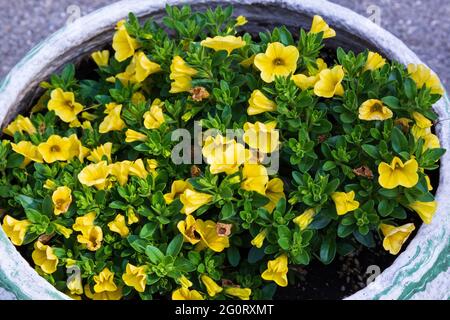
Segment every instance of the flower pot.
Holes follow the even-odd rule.
[[[194,10],[202,10],[218,4],[234,4],[236,14],[242,14],[248,18],[247,32],[255,32],[281,25],[285,25],[295,32],[301,27],[309,27],[313,14],[321,15],[337,32],[337,37],[328,41],[329,46],[361,51],[367,48],[380,53],[386,57],[404,63],[421,63],[420,59],[398,39],[375,24],[347,9],[323,0],[286,0],[282,1],[270,0],[250,0],[212,1],[196,0],[174,1],[156,0],[152,1],[140,0],[126,0],[108,6],[82,18],[60,30],[36,47],[13,69],[0,86],[0,125],[4,126],[19,113],[26,113],[35,97],[40,95],[39,83],[61,69],[66,63],[79,61],[89,53],[110,41],[117,21],[126,17],[129,12],[134,12],[138,17],[145,18],[152,16],[158,21],[164,14],[164,4],[191,4]],[[431,224],[422,226],[417,234],[403,253],[366,288],[349,297],[351,299],[448,299],[450,290],[449,272],[449,261],[450,227],[448,213],[450,208],[450,154],[448,151],[442,158],[440,169],[440,181],[436,196],[438,209]],[[0,228],[0,288],[0,298],[35,299],[68,299],[37,274],[20,255]],[[443,148],[450,149],[450,104],[446,96],[433,106],[439,117],[436,129]]]

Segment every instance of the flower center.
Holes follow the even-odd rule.
[[[63,199],[57,199],[56,202],[56,207],[58,208],[62,208],[64,206],[65,202],[65,200]]]
[[[67,107],[72,110],[74,109],[74,106],[72,102],[71,101],[67,101],[66,104]]]
[[[60,152],[61,150],[59,146],[57,145],[52,145],[50,149],[51,152]]]
[[[284,62],[281,58],[277,58],[273,60],[273,64],[276,66],[284,65]]]
[[[383,108],[381,104],[377,103],[376,102],[373,106],[372,104],[371,111],[374,112],[382,112]]]

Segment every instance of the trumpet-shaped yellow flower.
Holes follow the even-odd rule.
[[[66,284],[67,288],[70,292],[71,295],[80,295],[84,293],[81,276],[77,276],[69,278]],[[69,264],[66,265],[69,266]]]
[[[216,296],[218,294],[223,291],[223,288],[218,285],[213,279],[208,276],[203,274],[200,278],[205,287],[206,287],[208,295],[212,297]]]
[[[410,76],[414,81],[419,89],[424,86],[430,89],[432,94],[437,94],[442,95],[444,94],[444,90],[438,77],[434,74],[425,65],[421,64],[418,65],[410,64],[407,67]]]
[[[105,160],[102,158],[106,157],[107,162],[111,162],[112,143],[108,142],[102,145],[101,145],[90,151],[90,155],[86,158],[90,161],[97,163]]]
[[[164,197],[166,204],[170,204],[172,202],[177,198],[184,193],[185,190],[190,189],[192,190],[192,186],[186,181],[182,180],[176,180],[172,183],[171,188],[171,192],[169,193],[164,194]]]
[[[255,164],[249,164],[245,163],[242,172],[242,176],[243,180],[240,187],[244,190],[257,192],[263,195],[265,195],[266,188],[268,183],[268,176],[267,169],[263,165]]]
[[[437,209],[437,203],[436,201],[426,202],[416,201],[414,202],[409,204],[408,207],[416,212],[420,217],[423,221],[424,223],[429,224],[430,224],[435,213]]]
[[[424,141],[422,152],[424,152],[429,149],[441,148],[440,143],[439,138],[435,135],[431,133],[429,133],[421,137],[425,140]]]
[[[78,138],[76,134],[72,134],[68,138],[70,142],[70,149],[69,154],[70,152],[69,158],[71,159],[75,157],[78,158],[81,163],[83,163],[85,158],[90,152],[89,148],[83,146],[81,142]]]
[[[77,115],[83,110],[83,105],[75,101],[75,97],[73,92],[64,92],[62,89],[58,88],[51,91],[49,103],[48,104],[48,110],[54,111],[57,116],[64,122],[69,123],[77,119]]]
[[[359,202],[355,200],[354,201],[355,196],[355,192],[353,190],[347,193],[345,192],[335,192],[331,194],[331,197],[334,202],[336,207],[336,211],[338,215],[343,215],[358,208],[359,208]]]
[[[176,282],[180,283],[183,288],[190,288],[193,284],[187,277],[183,275],[184,276],[182,276],[176,280],[178,281]]]
[[[37,131],[30,119],[31,118],[25,117],[21,116],[23,115],[18,115],[16,119],[7,126],[3,131],[6,134],[12,136],[17,132],[23,133],[24,132],[28,133],[30,135],[35,134]]]
[[[261,248],[263,244],[268,232],[267,229],[264,229],[260,232],[252,239],[251,244],[257,248]]]
[[[241,48],[246,46],[246,42],[241,37],[237,37],[229,35],[227,36],[216,36],[213,38],[208,37],[199,44],[204,47],[210,48],[216,51],[227,51],[229,56],[233,50]]]
[[[126,137],[125,142],[129,143],[139,141],[145,141],[147,137],[147,135],[131,129],[127,129],[127,130],[125,133]]]
[[[71,229],[64,227],[64,226],[57,223],[53,223],[54,226],[56,230],[56,232],[62,235],[67,239],[71,238],[70,237],[73,232]]]
[[[77,237],[77,241],[82,244],[85,244],[87,249],[91,251],[95,251],[99,249],[101,246],[103,239],[103,232],[100,226],[91,226],[89,227],[85,227],[81,229],[82,234],[78,235]]]
[[[170,79],[174,81],[172,81],[171,86],[170,93],[176,93],[185,92],[189,91],[192,87],[192,76],[197,75],[197,70],[188,66],[186,62],[179,56],[175,56],[172,61],[170,68],[171,73],[170,74]]]
[[[329,26],[320,15],[315,15],[313,18],[312,24],[311,26],[310,33],[314,33],[312,34],[323,32],[323,39],[334,37],[336,36],[336,34],[335,30],[329,27]]]
[[[248,21],[247,20],[245,16],[239,15],[236,19],[235,27],[243,26],[243,25],[247,24]]]
[[[138,178],[145,179],[148,175],[148,174],[147,170],[146,170],[142,159],[138,159],[136,160],[130,164],[129,173],[130,175],[140,177]]]
[[[432,123],[431,120],[430,120],[420,113],[418,112],[413,112],[412,115],[416,125],[420,128],[423,129],[428,129],[432,127]],[[428,133],[429,131],[425,132]]]
[[[191,244],[195,244],[200,243],[201,239],[200,235],[196,232],[196,222],[195,218],[191,215],[188,215],[185,220],[186,221],[179,221],[177,225],[177,228],[183,236],[185,240],[191,243]]]
[[[53,192],[52,197],[52,201],[54,205],[54,213],[55,215],[59,215],[66,212],[69,208],[72,201],[71,189],[65,186],[60,186],[62,187],[59,187]]]
[[[273,260],[268,261],[267,265],[267,269],[262,273],[261,277],[265,280],[269,281],[273,281],[279,286],[286,287],[288,283],[287,277],[288,269],[288,260],[287,255],[283,254]]]
[[[38,149],[39,153],[41,154],[43,158],[46,163],[52,163],[56,161],[66,161],[71,159],[71,140],[65,137],[61,137],[57,135],[51,135],[47,140],[47,141],[39,144]]]
[[[39,151],[37,146],[33,145],[30,141],[25,141],[23,140],[16,144],[15,143],[11,143],[12,150],[15,152],[24,156],[24,161],[23,165],[25,166],[26,165],[32,161],[36,162],[41,163],[43,162],[43,158],[40,152]]]
[[[123,296],[122,289],[123,288],[119,287],[114,291],[104,291],[99,293],[95,292],[92,292],[88,284],[87,286],[87,283],[84,287],[84,291],[87,298],[94,300],[120,300]]]
[[[195,231],[201,236],[201,241],[197,245],[197,250],[201,250],[207,247],[212,250],[216,252],[222,252],[224,249],[229,247],[229,240],[228,236],[219,235],[217,231],[217,224],[213,221],[210,220],[204,221],[198,218],[195,223]]]
[[[159,164],[157,160],[155,159],[147,159],[147,167],[149,172],[153,174],[156,173],[156,169],[158,168]]]
[[[338,65],[330,69],[326,69],[322,70],[319,74],[319,81],[316,82],[314,86],[314,94],[317,96],[327,98],[331,98],[336,95],[341,97],[344,93],[344,88],[342,84],[342,81],[344,77],[344,71],[342,66]]]
[[[116,32],[113,37],[113,42],[112,46],[115,51],[115,59],[120,62],[125,60],[134,55],[135,51],[139,46],[138,42],[128,34],[124,24],[121,24]]]
[[[108,175],[109,175],[111,170],[109,166],[107,165],[106,161],[102,161],[97,163],[88,165],[82,169],[78,175],[78,180],[83,184],[89,186],[95,186],[98,190],[102,190],[106,188]]]
[[[244,125],[244,133],[243,138],[244,142],[254,149],[258,149],[261,153],[271,153],[277,150],[279,146],[279,131],[275,129],[277,124],[275,120],[267,123],[262,123],[258,121],[253,124],[247,121]]]
[[[384,236],[383,245],[384,249],[388,251],[394,255],[398,254],[402,246],[406,241],[410,235],[415,229],[414,223],[410,223],[397,227],[386,224],[379,225]]]
[[[190,290],[187,288],[182,287],[172,292],[172,300],[204,300],[204,299],[200,293],[196,290]]]
[[[206,159],[206,161],[210,166],[210,171],[212,174],[216,174],[224,172],[229,175],[239,171],[239,166],[245,162],[249,155],[244,145],[238,143],[233,139],[226,139],[219,135],[214,138],[210,136],[206,140],[202,152]]]
[[[133,287],[136,291],[140,292],[144,292],[145,290],[147,278],[145,266],[142,266],[138,267],[128,263],[126,267],[126,271],[122,276],[122,278],[124,282],[127,286]]]
[[[268,181],[265,193],[265,195],[270,201],[269,203],[265,205],[265,208],[270,212],[272,212],[280,199],[285,198],[284,189],[284,185],[282,180],[278,178],[275,178]]]
[[[300,230],[305,230],[310,224],[313,220],[315,215],[316,215],[316,211],[314,208],[310,208],[306,210],[301,214],[300,215],[293,219],[293,222],[299,226]]]
[[[17,246],[21,246],[24,240],[28,229],[31,225],[31,222],[27,220],[17,220],[12,217],[8,215],[4,215],[2,227],[5,233],[10,239],[13,244]]]
[[[158,63],[153,62],[141,51],[142,52],[138,52],[135,56],[135,65],[136,63],[135,70],[135,75],[136,81],[140,83],[141,82],[145,80],[149,75],[162,71],[161,67]]]
[[[108,268],[104,268],[99,274],[94,276],[93,278],[95,282],[94,289],[95,293],[100,293],[106,291],[112,292],[117,290],[117,286],[114,282],[114,273],[109,270]]]
[[[213,198],[213,196],[209,194],[203,193],[190,189],[186,189],[180,196],[180,200],[183,204],[183,208],[181,209],[181,213],[189,215],[204,205],[205,205],[211,202]]]
[[[419,179],[418,170],[418,164],[415,159],[411,159],[404,163],[398,157],[394,157],[390,164],[383,162],[379,163],[378,170],[379,176],[378,181],[381,186],[386,189],[392,189],[398,186],[402,186],[408,188],[410,188],[416,185]]]
[[[261,72],[261,79],[267,83],[271,83],[275,80],[275,76],[281,76],[286,77],[294,73],[297,68],[297,62],[299,58],[299,52],[297,48],[291,45],[289,46],[285,46],[279,42],[269,43],[265,53],[260,53],[255,56],[254,64]]]
[[[106,105],[105,113],[107,114],[102,122],[100,123],[99,128],[99,132],[102,133],[106,133],[112,131],[118,131],[122,130],[126,126],[124,121],[121,118],[120,113],[121,115],[122,106],[121,104],[111,103],[110,103]]]
[[[165,121],[163,112],[162,107],[163,103],[158,99],[155,99],[152,104],[149,111],[145,112],[143,116],[144,120],[144,124],[145,128],[150,129],[156,129],[160,127]]]
[[[104,67],[108,66],[109,62],[110,53],[109,50],[103,50],[101,51],[96,51],[91,54],[91,57],[97,65],[99,67]]]
[[[252,292],[250,288],[245,288],[231,287],[227,287],[224,289],[224,293],[230,296],[238,298],[242,300],[249,300]]]
[[[45,273],[50,274],[54,273],[56,271],[59,261],[58,257],[54,254],[53,250],[50,246],[42,244],[40,241],[36,241],[34,245],[34,250],[32,254],[32,258],[35,264],[39,266]]]
[[[252,93],[250,98],[248,102],[249,102],[249,106],[247,109],[247,114],[250,115],[254,115],[266,112],[269,112],[276,111],[277,107],[277,105],[273,101],[269,99],[259,90],[254,90]]]
[[[131,166],[131,161],[125,160],[124,161],[118,162],[112,163],[114,164],[109,165],[110,170],[110,174],[114,176],[122,187],[124,185],[128,182],[128,178]]]
[[[75,218],[75,223],[73,224],[72,229],[76,231],[82,232],[89,229],[93,226],[94,226],[94,221],[96,217],[96,216],[95,212],[91,212],[83,216]]]
[[[359,119],[368,121],[381,120],[385,120],[389,119],[393,117],[393,112],[387,107],[383,105],[383,102],[377,99],[369,99],[362,103],[359,109]]]
[[[309,75],[310,76],[303,74],[297,74],[292,76],[291,78],[294,82],[296,86],[303,90],[306,90],[314,87],[315,84],[320,80],[319,73],[323,70],[327,69],[327,65],[323,59],[319,58],[317,59],[316,60],[317,68],[312,68],[312,69],[308,71]]]
[[[363,71],[372,70],[370,71],[376,70],[383,67],[386,63],[386,59],[385,59],[379,54],[375,52],[371,52],[371,50],[368,54],[367,60],[365,65],[363,69]]]
[[[118,214],[117,214],[114,220],[108,223],[108,228],[113,232],[117,233],[123,238],[128,236],[130,231],[126,224],[124,215]]]

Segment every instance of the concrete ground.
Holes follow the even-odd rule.
[[[333,0],[331,1],[347,7],[371,19],[400,38],[411,48],[432,68],[438,73],[445,86],[450,89],[450,75],[449,70],[450,62],[450,44],[448,35],[450,30],[450,1],[443,0]],[[11,1],[0,0],[0,33],[2,37],[0,44],[0,78],[4,77],[14,64],[18,62],[33,46],[66,23],[70,23],[74,19],[115,1],[109,0],[18,0]]]

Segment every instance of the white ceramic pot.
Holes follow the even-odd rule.
[[[246,27],[250,32],[284,24],[296,30],[300,27],[309,27],[313,14],[321,15],[337,32],[337,37],[326,41],[333,47],[340,46],[358,51],[368,48],[379,52],[385,56],[405,64],[412,63],[421,63],[420,59],[398,39],[380,27],[350,10],[323,0],[233,0],[229,1],[177,0],[172,1],[158,0],[126,0],[105,7],[78,20],[60,30],[33,49],[9,74],[0,87],[0,123],[3,127],[19,113],[26,113],[33,98],[41,93],[37,85],[69,62],[75,62],[111,40],[116,22],[126,17],[129,12],[134,12],[138,17],[145,18],[151,16],[157,20],[164,16],[164,4],[191,4],[195,11],[219,4],[234,4],[236,14],[244,14],[250,22]],[[450,226],[449,222],[450,204],[450,151],[441,158],[440,181],[436,197],[438,204],[438,210],[431,224],[422,226],[417,234],[403,253],[399,255],[393,264],[364,289],[349,297],[351,299],[448,299],[450,294],[450,275],[449,262]],[[68,299],[37,274],[21,256],[0,228],[0,289],[0,297],[22,299]],[[443,148],[450,150],[450,104],[446,96],[433,106],[439,117],[436,129]]]

